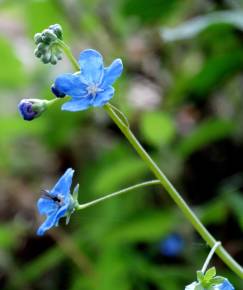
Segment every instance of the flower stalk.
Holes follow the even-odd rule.
[[[147,165],[153,173],[160,183],[166,190],[170,196],[181,210],[186,218],[191,223],[194,228],[200,235],[205,242],[212,248],[214,247],[217,242],[187,204],[179,193],[164,174],[161,170],[142,146],[127,125],[116,112],[111,104],[107,103],[104,107],[107,113],[124,135],[133,147],[138,154]],[[222,245],[218,245],[215,252],[226,265],[241,278],[243,278],[243,269],[231,256],[224,248]],[[80,69],[78,64],[76,60],[73,56],[68,46],[62,41],[58,41],[64,52],[69,59],[73,66],[76,71]]]
[[[102,197],[97,199],[90,202],[85,203],[83,204],[79,204],[76,208],[76,210],[81,210],[88,207],[95,205],[98,203],[103,202],[101,201],[107,200],[116,196],[118,196],[125,193],[129,192],[136,189],[144,187],[153,185],[160,184],[160,181],[158,180],[153,180],[149,181],[137,184],[126,188],[115,192]]]

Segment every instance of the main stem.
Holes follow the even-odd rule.
[[[129,128],[119,117],[110,104],[108,102],[104,107],[106,111],[111,118],[116,124],[128,140],[135,150],[145,162],[150,169],[163,186],[174,201],[184,214],[185,216],[193,226],[207,244],[208,244],[212,249],[217,242],[197,217],[177,191],[160,169],[150,156],[141,145]],[[224,248],[221,244],[215,252],[228,267],[233,271],[241,278],[243,278],[243,269],[231,256]],[[78,64],[76,60],[73,56],[69,48],[65,43],[61,41],[60,45],[67,56],[70,60],[75,70],[76,71],[80,69]]]
[[[159,180],[171,197],[182,211],[186,217],[194,227],[201,236],[208,244],[212,248],[215,244],[217,242],[197,217],[167,178],[160,169],[150,156],[144,149],[128,127],[125,125],[116,113],[108,102],[104,107],[108,114],[115,123],[126,137],[136,151],[145,162],[150,169]],[[241,266],[237,263],[225,249],[220,245],[216,250],[217,254],[226,265],[240,277],[243,278],[243,270]]]

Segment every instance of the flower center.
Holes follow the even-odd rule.
[[[90,84],[87,88],[87,90],[88,94],[93,96],[94,97],[95,97],[97,93],[103,91],[103,89],[99,88],[98,85],[94,84]]]

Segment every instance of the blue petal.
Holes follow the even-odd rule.
[[[87,94],[87,90],[86,89],[87,85],[82,82],[80,74],[63,74],[58,77],[57,78],[55,81],[54,87],[60,92],[67,95],[74,97],[78,97],[83,96]]]
[[[74,171],[74,170],[70,168],[66,170],[66,171],[60,178],[56,184],[52,189],[50,192],[51,195],[56,196],[59,194],[65,197],[69,194],[70,194],[70,188],[72,183],[72,179]]]
[[[100,107],[107,103],[113,96],[114,95],[114,91],[115,91],[113,87],[110,86],[103,91],[104,92],[99,92],[93,102],[93,106],[96,107]]]
[[[123,66],[122,61],[121,59],[117,59],[112,62],[112,63],[109,67],[105,68],[103,80],[101,86],[101,88],[106,88],[104,87],[110,86],[114,83],[117,78],[120,77],[121,74],[123,70]]]
[[[47,197],[42,197],[38,200],[37,205],[37,207],[40,214],[43,215],[48,215],[52,214],[52,213],[57,211],[58,207],[58,206],[50,197],[50,199]]]
[[[87,83],[88,84],[96,84],[100,83],[103,76],[104,71],[103,60],[102,55],[98,52],[94,50],[90,49],[86,49],[80,53],[79,62],[80,67],[81,71],[81,74],[83,78]]]
[[[41,236],[44,235],[45,231],[49,230],[52,227],[56,224],[56,213],[55,213],[51,215],[47,217],[47,218],[42,224],[37,231],[37,235]]]
[[[70,204],[71,200],[69,198],[68,202],[57,211],[56,216],[55,218],[57,222],[58,222],[61,217],[64,217],[69,209]]]
[[[215,288],[213,289],[218,290],[234,290],[234,288],[230,282],[229,283],[228,279],[225,278],[224,282],[219,285],[220,286],[215,286]]]
[[[73,99],[67,102],[62,105],[62,110],[71,111],[73,112],[80,111],[84,110],[91,106],[91,100],[93,100],[89,97],[82,97],[84,98],[74,99]]]

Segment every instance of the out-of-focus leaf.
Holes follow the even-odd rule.
[[[198,211],[201,220],[205,225],[212,224],[217,224],[221,223],[226,219],[227,215],[227,210],[225,205],[225,201],[221,198],[219,198],[214,200],[213,200],[206,204],[200,207],[200,208]]]
[[[226,196],[226,199],[232,210],[236,216],[239,224],[242,230],[243,230],[243,197],[242,193],[238,192],[232,192]]]
[[[197,102],[203,100],[205,100],[210,97],[210,93],[226,82],[229,78],[235,75],[236,73],[241,71],[243,67],[243,53],[242,49],[237,48],[234,53],[230,52],[225,53],[225,52],[214,56],[205,61],[201,69],[195,74],[193,76],[189,75],[184,75],[184,72],[178,77],[173,85],[169,94],[167,102],[171,105],[177,103],[179,104],[183,102],[183,100],[188,99],[193,102]]]
[[[64,255],[57,246],[53,248],[49,250],[48,250],[40,256],[36,258],[36,259],[21,267],[18,272],[14,273],[14,279],[11,279],[11,286],[15,287],[18,289],[22,287],[23,283],[30,282],[36,279],[51,268],[58,264],[64,257]]]
[[[124,2],[124,6],[123,8],[124,14],[131,16],[137,16],[140,20],[144,22],[148,22],[152,23],[156,22],[160,19],[162,19],[169,16],[171,12],[178,8],[180,1],[176,0],[149,0],[151,1],[143,0],[127,0]]]
[[[184,158],[186,158],[191,154],[196,151],[211,143],[229,136],[232,134],[234,128],[234,124],[232,122],[224,120],[216,119],[208,119],[200,124],[192,133],[184,138],[178,145],[177,150],[180,155]]]
[[[10,44],[6,39],[2,38],[0,38],[0,51],[1,61],[0,80],[0,84],[1,88],[10,88],[8,87],[14,88],[23,86],[26,82],[26,74],[23,66],[20,60],[16,57],[17,51],[15,52]]]
[[[117,189],[117,186],[129,182],[129,180],[133,180],[140,176],[148,170],[142,161],[133,157],[128,158],[123,158],[123,160],[119,160],[115,161],[102,169],[102,171],[98,172],[95,177],[95,181],[93,184],[93,188],[94,192],[106,192]]]
[[[121,246],[120,248],[117,244],[107,243],[102,248],[96,268],[96,273],[98,276],[99,286],[99,290],[103,290],[112,289],[116,284],[116,289],[122,290],[129,289],[129,281],[126,279],[128,267],[127,268],[126,256],[123,252]]]
[[[140,129],[144,139],[149,143],[155,146],[161,147],[160,146],[169,144],[173,139],[175,136],[176,130],[175,125],[171,116],[165,113],[159,112],[146,112],[148,113],[144,113],[141,119]]]
[[[1,224],[0,227],[0,248],[3,249],[7,249],[11,248],[15,245],[18,233],[18,231],[13,231],[12,226],[13,228],[13,225],[7,224]]]
[[[199,16],[183,23],[173,28],[165,27],[161,28],[161,36],[164,41],[169,42],[180,40],[193,38],[194,37],[210,26],[216,24],[228,24],[233,26],[240,30],[243,30],[243,11],[220,11],[216,12],[203,16]]]
[[[154,212],[148,213],[147,211],[144,215],[140,215],[134,219],[130,219],[129,222],[109,233],[108,239],[114,241],[127,243],[145,241],[154,241],[164,236],[173,230],[175,226],[178,226],[178,217],[172,211],[164,210],[161,212]]]
[[[237,50],[232,53],[226,53],[222,55],[218,55],[208,60],[202,68],[200,72],[190,79],[187,83],[187,87],[186,91],[197,97],[204,98],[214,89],[224,82],[227,78],[231,76],[235,73],[239,71],[243,68],[243,54],[242,50]]]

